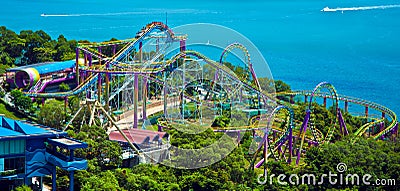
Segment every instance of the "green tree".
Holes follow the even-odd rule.
[[[48,62],[53,61],[53,55],[57,52],[51,47],[38,47],[33,49],[33,54],[35,55],[36,59],[35,63],[36,62]]]
[[[25,40],[20,38],[15,32],[10,30],[3,26],[1,26],[0,29],[0,64],[4,64],[5,65],[10,66],[14,65],[18,57],[22,56],[22,50],[25,45]]]
[[[258,81],[262,90],[269,93],[273,93],[275,92],[275,88],[273,79],[271,79],[267,77],[260,77],[259,76]]]
[[[378,141],[370,139],[360,138],[353,145],[351,136],[350,136],[330,144],[324,144],[319,147],[314,147],[307,151],[305,158],[307,165],[304,170],[306,172],[313,173],[319,176],[329,173],[329,171],[336,173],[336,168],[339,163],[344,163],[348,166],[344,174],[358,174],[360,177],[360,183],[363,175],[368,174],[372,175],[371,182],[377,179],[398,179],[400,170],[400,164],[399,166],[400,157],[398,153],[400,151],[399,142]],[[325,190],[329,188],[342,189],[349,188],[361,190],[398,190],[400,186],[380,186],[372,187],[364,184],[356,185],[330,185],[328,181],[323,184],[314,187],[313,190]]]
[[[217,116],[213,122],[212,125],[212,127],[227,127],[229,125],[230,121],[231,120],[227,117],[223,115],[221,116]]]
[[[32,190],[29,186],[25,185],[21,185],[23,186],[16,187],[15,190],[16,191],[32,191]]]
[[[21,30],[19,37],[25,41],[25,45],[22,52],[24,52],[23,55],[22,60],[22,64],[30,64],[48,61],[52,61],[52,57],[54,53],[54,52],[53,48],[55,43],[48,34],[41,30],[33,32],[34,31],[28,30],[23,30],[22,32]]]
[[[62,35],[60,35],[57,40],[57,42],[54,48],[56,51],[54,55],[54,60],[59,61],[70,60],[75,58],[75,52],[76,44],[77,44],[75,40],[69,41]]]
[[[84,191],[90,191],[94,190],[97,191],[115,191],[124,190],[119,187],[118,181],[113,172],[109,171],[104,171],[106,172],[102,172],[99,174],[92,174],[89,176],[84,178],[84,179],[81,190]]]
[[[26,112],[31,112],[33,104],[32,99],[24,95],[23,94],[20,90],[15,89],[10,92],[11,100],[12,104],[13,103],[15,107]]]
[[[79,102],[80,102],[79,97],[75,96],[71,96],[69,97],[68,98],[68,107],[72,115],[73,115],[77,112],[80,107]]]
[[[64,102],[53,99],[50,99],[52,100],[47,100],[45,104],[41,108],[38,114],[38,122],[42,124],[53,128],[60,129],[64,126],[65,118],[66,117],[64,109]]]
[[[69,85],[65,83],[61,83],[59,86],[59,90],[62,92],[65,92],[70,90],[70,86]]]
[[[286,92],[291,90],[290,86],[281,80],[276,80],[275,82],[275,86],[276,92]]]

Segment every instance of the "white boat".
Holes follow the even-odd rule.
[[[335,12],[336,10],[337,9],[332,9],[328,7],[323,8],[321,11],[324,12]]]

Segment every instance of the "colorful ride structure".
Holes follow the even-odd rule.
[[[254,144],[251,149],[254,154],[253,167],[257,168],[266,163],[268,156],[278,160],[300,163],[300,159],[306,148],[328,143],[336,136],[345,136],[351,133],[357,136],[370,136],[376,139],[394,139],[398,133],[398,120],[396,114],[384,106],[368,101],[338,94],[332,84],[325,82],[318,84],[313,91],[273,92],[270,87],[262,87],[251,62],[249,51],[240,43],[227,44],[217,62],[196,50],[187,50],[186,45],[187,35],[177,35],[167,26],[160,22],[152,22],[140,30],[133,39],[96,43],[80,43],[76,50],[75,66],[66,69],[73,72],[73,76],[69,73],[65,75],[69,79],[74,79],[77,85],[73,90],[65,92],[43,92],[37,74],[42,72],[24,68],[15,70],[15,85],[20,88],[30,89],[24,93],[29,97],[44,98],[78,96],[84,104],[95,103],[91,110],[90,124],[96,116],[93,108],[100,108],[104,115],[97,115],[101,120],[112,123],[119,131],[133,149],[138,150],[122,130],[122,126],[128,124],[127,128],[139,128],[142,121],[144,125],[148,116],[160,112],[164,113],[157,123],[160,130],[174,124],[181,124],[187,122],[214,129],[215,132],[234,133],[239,140],[242,132],[253,131]],[[365,108],[365,124],[353,132],[348,131],[343,113],[349,112],[349,104],[355,105],[351,108]],[[325,107],[329,106],[334,119],[322,128],[314,123],[321,117],[315,111],[315,104],[322,100]],[[295,121],[292,107],[297,107],[294,99],[304,95],[304,102],[308,103],[303,121]],[[243,59],[235,59],[245,66],[240,70],[232,70],[226,63],[234,50],[243,52]],[[215,127],[215,119],[223,117],[230,119],[224,127]],[[276,96],[290,100],[286,102],[279,101]],[[374,110],[380,116],[372,115],[370,109]],[[340,109],[340,102],[344,103],[344,110]],[[331,105],[326,101],[331,100]],[[125,120],[124,124],[119,122]]]
[[[24,66],[19,67],[15,68],[7,69],[6,76],[6,81],[10,86],[12,88],[18,88],[23,89],[28,92],[34,93],[39,92],[39,93],[44,92],[46,88],[48,92],[49,91],[58,91],[58,85],[63,82],[74,86],[74,81],[75,77],[74,75],[75,71],[73,70],[75,66],[75,61],[71,60],[70,61],[58,62],[52,62],[42,63]]]

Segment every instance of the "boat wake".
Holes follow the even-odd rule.
[[[41,16],[46,17],[72,17],[89,16],[110,16],[127,15],[145,14],[148,14],[148,12],[121,12],[119,13],[108,13],[90,14],[41,14]]]
[[[341,7],[336,8],[332,8],[326,7],[321,10],[322,12],[326,12],[347,11],[357,11],[364,10],[381,9],[396,8],[400,8],[400,5],[383,5],[379,6],[372,6],[356,7],[340,8]]]
[[[174,14],[174,13],[178,14],[183,13],[207,13],[201,10],[189,9],[174,9],[170,10],[166,9],[153,9],[155,10],[144,11],[126,12],[106,13],[98,13],[78,14],[46,14],[44,13],[39,16],[46,17],[71,17],[90,16],[112,16],[131,15],[139,15],[154,14],[160,12],[166,12]]]

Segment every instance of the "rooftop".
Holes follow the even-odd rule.
[[[60,132],[50,128],[44,128],[44,126],[41,126],[37,124],[29,123],[27,122],[14,120],[3,116],[0,116],[0,140],[10,138],[20,137],[33,136],[48,135],[52,135],[59,134],[57,135],[65,134],[67,133]]]
[[[30,68],[33,68],[37,70],[39,74],[43,74],[48,73],[60,71],[70,68],[73,68],[75,65],[75,60],[67,60],[69,61],[53,62],[47,62],[29,65],[23,66],[18,67],[14,68],[7,69],[8,72],[15,72],[23,70]]]
[[[134,143],[138,145],[142,144],[146,144],[152,142],[157,142],[161,140],[163,138],[168,136],[169,135],[165,132],[159,132],[147,130],[137,129],[133,128],[131,129],[127,129],[123,130],[124,133],[132,143]],[[124,138],[120,133],[119,131],[112,131],[109,135],[109,139],[112,140],[122,142],[127,142]]]
[[[86,143],[80,142],[80,141],[69,138],[59,138],[57,139],[48,139],[48,142],[54,145],[59,146],[63,146],[61,147],[71,149],[82,148],[86,148],[88,145]]]

